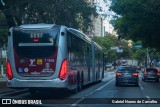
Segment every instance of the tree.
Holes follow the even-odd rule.
[[[120,36],[123,37],[131,39],[134,41],[141,40],[143,45],[143,46],[147,47],[147,46],[155,48],[160,50],[160,47],[156,44],[159,44],[160,40],[159,36],[160,34],[160,12],[160,1],[158,0],[112,0],[112,3],[110,9],[116,13],[117,15],[113,21],[112,22],[113,25],[117,31]]]
[[[35,23],[55,23],[60,25],[64,25],[85,31],[91,23],[91,16],[96,17],[97,13],[96,12],[96,8],[87,3],[86,0],[5,0],[5,7],[3,6],[2,5],[0,9],[3,12],[7,19],[7,24],[8,22],[9,27],[22,24]]]
[[[105,55],[106,57],[107,55],[107,58],[111,61],[122,58],[127,59],[127,58],[131,58],[133,55],[132,56],[133,52],[132,53],[131,49],[128,45],[128,42],[125,40],[118,40],[118,38],[110,34],[107,35],[103,37],[96,37],[95,35],[94,40],[94,41],[98,43],[103,49],[103,51]],[[116,50],[110,50],[112,46],[113,47],[120,46],[120,44],[123,50],[123,53],[117,53]]]
[[[6,34],[7,36],[7,27],[5,27],[6,25],[6,21],[4,17],[4,16],[0,10],[0,48],[6,43],[7,39]]]

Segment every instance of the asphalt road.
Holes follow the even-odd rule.
[[[0,91],[0,98],[5,98],[10,99],[8,98],[15,99],[29,99],[34,100],[39,99],[37,100],[42,100],[42,103],[48,103],[40,106],[55,107],[59,106],[62,107],[89,107],[139,107],[160,107],[160,104],[152,104],[152,103],[156,103],[156,101],[160,100],[160,88],[160,83],[155,83],[154,81],[150,81],[144,82],[141,79],[141,75],[139,75],[139,86],[137,87],[131,84],[127,85],[118,86],[115,86],[115,71],[105,72],[105,78],[100,82],[99,82],[85,86],[83,90],[82,91],[75,94],[72,93],[67,91],[61,90],[52,90],[36,95],[31,95],[26,89],[20,90],[14,90],[6,88],[6,90]],[[147,100],[148,101],[152,101],[153,102],[148,104]],[[115,103],[119,100],[119,104]],[[140,104],[137,104],[138,99]],[[154,98],[159,98],[159,99],[152,99]]]

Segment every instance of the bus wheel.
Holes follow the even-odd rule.
[[[76,88],[71,91],[71,93],[76,94],[78,91],[78,85]]]
[[[81,91],[83,89],[84,83],[84,76],[82,71],[81,78]]]
[[[81,78],[79,73],[78,72],[78,76],[77,81],[78,79],[77,85],[78,91],[81,91],[82,89],[82,83]]]
[[[98,76],[96,71],[96,81],[94,82],[98,82]]]

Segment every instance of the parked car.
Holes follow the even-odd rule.
[[[126,67],[127,67],[127,65],[121,65],[117,68]]]
[[[129,67],[125,66],[127,67],[124,66],[123,67],[119,67],[119,68],[116,73],[116,80],[115,85],[117,86],[121,84],[135,84],[133,85],[138,86],[139,80],[139,75],[135,68],[133,67]]]
[[[159,82],[160,74],[160,72],[155,68],[146,68],[144,72],[143,73],[142,77],[142,81],[150,80],[154,80],[155,82]]]
[[[110,68],[114,65],[111,63],[110,63],[106,64],[107,69],[108,68]]]

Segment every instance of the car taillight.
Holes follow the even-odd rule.
[[[10,63],[8,60],[6,63],[6,73],[8,80],[11,80],[13,77],[13,75]]]
[[[68,64],[66,58],[62,63],[60,70],[59,77],[61,80],[65,80],[67,78],[68,72]]]
[[[157,75],[160,76],[160,72],[158,72]]]
[[[144,74],[147,75],[148,74],[145,70]]]
[[[134,73],[131,75],[135,76],[138,76],[138,73]]]
[[[122,76],[122,73],[117,72],[116,75],[117,76]]]

